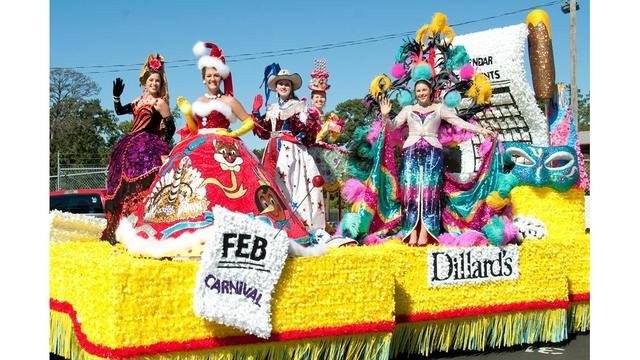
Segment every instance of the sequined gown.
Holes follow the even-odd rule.
[[[262,163],[269,174],[273,176],[283,192],[307,227],[312,230],[325,229],[325,209],[322,189],[313,186],[313,178],[320,174],[315,162],[307,150],[307,146],[314,143],[317,133],[320,128],[318,111],[307,108],[304,102],[292,99],[282,104],[271,104],[267,109],[265,117],[257,120],[254,132],[259,138],[269,139],[263,155]]]
[[[237,121],[229,105],[218,99],[212,99],[206,102],[197,101],[192,104],[193,119],[198,123],[198,133],[181,140],[172,150],[166,163],[160,169],[145,199],[127,221],[123,220],[117,232],[117,239],[124,244],[131,253],[153,257],[196,257],[200,255],[207,239],[211,238],[216,221],[212,214],[212,206],[219,205],[233,211],[244,213],[286,232],[289,238],[306,246],[310,240],[309,235],[301,221],[293,212],[273,179],[250,150],[246,148],[241,139],[215,134],[215,132],[229,127],[231,121]]]
[[[418,225],[420,220],[428,233],[435,239],[441,234],[441,216],[443,177],[444,167],[442,146],[438,140],[438,131],[442,117],[442,111],[448,111],[439,104],[432,112],[422,113],[411,110],[411,106],[406,106],[391,122],[391,128],[397,128],[407,123],[408,128],[408,135],[403,145],[400,169],[400,196],[403,218],[399,235],[406,236]]]
[[[162,163],[161,156],[169,154],[170,148],[167,142],[161,137],[160,124],[162,117],[154,108],[154,103],[143,103],[139,101],[132,102],[133,119],[132,130],[115,144],[108,165],[105,204],[105,209],[107,225],[102,234],[102,239],[115,243],[115,232],[121,218],[127,216],[135,210],[142,201],[144,194],[151,184]]]

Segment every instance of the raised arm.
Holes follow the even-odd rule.
[[[383,98],[380,102],[381,115],[385,122],[389,125],[392,130],[401,126],[407,121],[408,107],[405,106],[395,118],[391,119],[388,117],[392,107],[391,102],[388,98]]]
[[[468,130],[486,137],[492,137],[496,135],[492,130],[484,128],[478,125],[475,125],[465,121],[457,116],[454,112],[444,105],[440,104],[438,110],[442,119],[453,125],[463,129]]]
[[[181,112],[182,112],[186,122],[188,129],[193,133],[198,132],[198,127],[196,121],[193,119],[191,103],[185,98],[180,95],[177,99],[177,105]]]
[[[128,113],[132,113],[132,108],[131,103],[123,106],[120,101],[120,97],[123,92],[125,86],[123,80],[117,77],[113,83],[113,93],[114,109],[117,115],[123,115]]]

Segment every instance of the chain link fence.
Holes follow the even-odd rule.
[[[56,175],[50,175],[50,191],[59,190],[71,190],[83,188],[106,188],[106,183],[107,167],[76,167],[74,168],[60,168]]]

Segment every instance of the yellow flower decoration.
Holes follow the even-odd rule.
[[[473,98],[477,105],[481,105],[485,104],[489,102],[492,95],[492,88],[489,80],[487,76],[481,73],[477,73],[472,77],[473,84],[465,94],[468,96]]]
[[[369,92],[372,97],[377,100],[380,93],[388,91],[391,87],[392,83],[389,77],[383,74],[377,76],[372,80],[370,84],[370,88]]]
[[[454,31],[448,24],[446,15],[440,12],[436,12],[433,16],[430,24],[426,24],[421,27],[416,33],[415,40],[420,43],[424,44],[424,39],[435,36],[436,34],[440,34],[443,36],[443,40],[448,43],[452,42],[455,35]]]
[[[497,191],[493,191],[487,196],[486,201],[487,205],[493,209],[498,210],[503,208],[510,203],[510,199],[508,197],[504,198],[501,197]]]
[[[528,14],[525,21],[527,25],[535,26],[541,23],[544,25],[548,32],[550,39],[551,37],[551,31],[550,22],[548,14],[544,10],[540,9],[535,9]]]
[[[446,15],[440,12],[437,12],[433,15],[431,23],[433,31],[437,33],[442,31],[447,27],[448,27],[447,19]]]

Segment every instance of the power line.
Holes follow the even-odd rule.
[[[225,56],[228,63],[247,61],[278,56],[293,55],[337,48],[355,46],[413,35],[416,31],[406,31],[404,32],[388,34],[378,36],[327,44],[286,49],[247,53]],[[117,69],[106,70],[86,71],[87,74],[138,71],[140,67],[144,63],[134,63],[131,64],[95,65],[71,67],[52,67],[51,70],[62,69],[94,69],[115,68]],[[540,8],[560,4],[563,0],[556,0],[545,3],[482,18],[462,22],[450,25],[453,27],[465,25],[494,19]],[[167,68],[179,68],[192,66],[196,59],[191,58],[168,61],[165,62]]]

